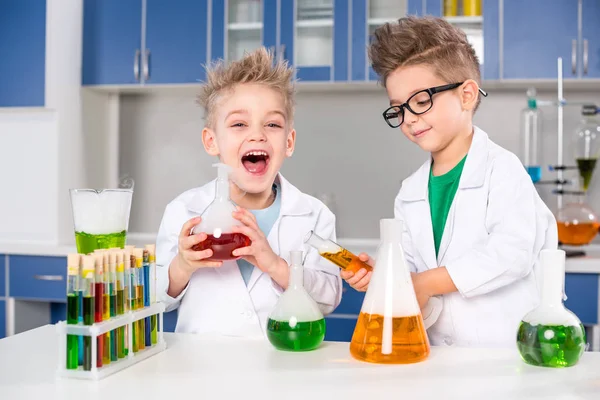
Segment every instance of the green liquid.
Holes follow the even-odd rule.
[[[154,315],[150,317],[151,331],[151,343],[152,345],[157,344],[158,339],[157,336],[158,331],[157,328],[158,324],[157,319],[157,315]]]
[[[586,335],[583,325],[575,326],[566,326],[532,325],[526,322],[521,322],[517,335],[517,346],[522,358],[526,363],[537,366],[553,367],[557,368],[573,366],[578,362],[586,347]]]
[[[124,290],[117,290],[116,297],[116,311],[117,315],[121,315],[124,314]]]
[[[67,335],[67,369],[77,369],[78,367],[79,350],[78,343],[78,337],[75,335]],[[77,293],[72,293],[67,295],[67,324],[78,324],[79,308],[79,297]]]
[[[92,325],[94,322],[94,297],[89,296],[85,296],[83,299],[83,319],[85,325]],[[92,362],[92,340],[90,336],[84,336],[84,360],[83,364],[84,370],[88,371],[91,370]]]
[[[269,318],[267,325],[267,336],[272,345],[279,350],[304,351],[312,350],[318,347],[324,339],[325,333],[325,319],[313,321],[296,323],[294,327],[291,327],[288,321],[277,321]]]
[[[118,344],[117,351],[117,356],[119,359],[124,358],[126,354],[125,349],[125,327],[120,327],[118,328],[117,329],[117,340]]]
[[[126,239],[126,230],[115,233],[94,235],[83,232],[75,232],[77,252],[81,254],[88,254],[97,249],[106,249],[115,247],[124,248]]]
[[[577,163],[580,175],[583,181],[583,190],[587,190],[591,181],[594,170],[596,165],[597,159],[595,158],[577,158]]]

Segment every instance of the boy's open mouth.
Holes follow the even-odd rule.
[[[253,174],[260,175],[266,172],[269,161],[269,156],[267,152],[262,150],[253,150],[246,153],[242,156],[242,163],[244,167],[249,173]]]

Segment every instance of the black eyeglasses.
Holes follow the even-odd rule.
[[[462,85],[465,82],[459,82],[425,89],[415,93],[403,104],[392,106],[385,110],[382,115],[387,124],[392,128],[398,128],[404,121],[405,108],[415,115],[419,115],[423,114],[431,109],[433,105],[433,95],[435,94],[454,89]],[[480,88],[479,91],[484,97],[487,97],[487,93]]]

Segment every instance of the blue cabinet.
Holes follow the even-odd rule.
[[[4,300],[0,300],[0,339],[4,338],[6,335],[6,303]]]
[[[9,262],[10,274],[9,272],[10,297],[19,299],[58,302],[62,303],[66,302],[66,282],[67,262],[66,257],[53,257],[10,255]]]
[[[0,297],[2,297],[6,295],[6,275],[7,271],[5,263],[6,256],[1,254],[0,255]]]
[[[338,317],[335,315],[331,315],[326,317],[326,328],[325,341],[333,341],[350,342],[356,325],[357,318],[345,317]]]
[[[575,78],[577,73],[578,5],[576,0],[555,0],[551,2],[544,0],[529,0],[525,2],[514,0],[505,0],[504,5],[503,34],[503,79],[517,79],[538,78],[555,79],[557,75],[557,57],[563,57],[563,78]]]
[[[599,314],[598,305],[600,278],[598,274],[581,274],[567,273],[565,279],[565,291],[567,299],[563,305],[577,315],[583,324],[591,325],[600,323],[598,319]]]
[[[166,332],[174,332],[177,324],[178,311],[176,308],[175,310],[168,312],[163,313],[163,331]]]
[[[0,107],[30,107],[35,106],[42,107],[45,103],[45,48],[46,0],[0,0],[0,53],[2,57],[0,64]]]
[[[142,0],[84,0],[83,24],[82,80],[84,85],[123,84],[134,84],[140,82],[142,50],[141,44]]]
[[[580,74],[583,78],[600,78],[600,27],[597,22],[600,21],[600,3],[596,0],[582,0],[582,40],[580,44],[579,59],[578,63],[580,68],[579,70]]]

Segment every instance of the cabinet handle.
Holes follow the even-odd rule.
[[[584,75],[587,75],[588,73],[588,40],[586,39],[584,39],[583,44],[583,61]]]
[[[140,50],[138,49],[137,48],[135,53],[134,60],[134,76],[136,81],[139,81],[140,66],[139,64],[140,54]]]
[[[145,48],[144,54],[143,67],[143,71],[144,81],[150,80],[149,79],[149,64],[150,50],[146,49]]]
[[[577,41],[578,40],[574,39],[572,41],[572,72],[575,76],[577,67],[576,68],[577,60],[577,50],[576,52],[577,45]]]
[[[47,281],[61,281],[63,280],[63,276],[59,275],[34,275],[34,279],[38,280]]]

